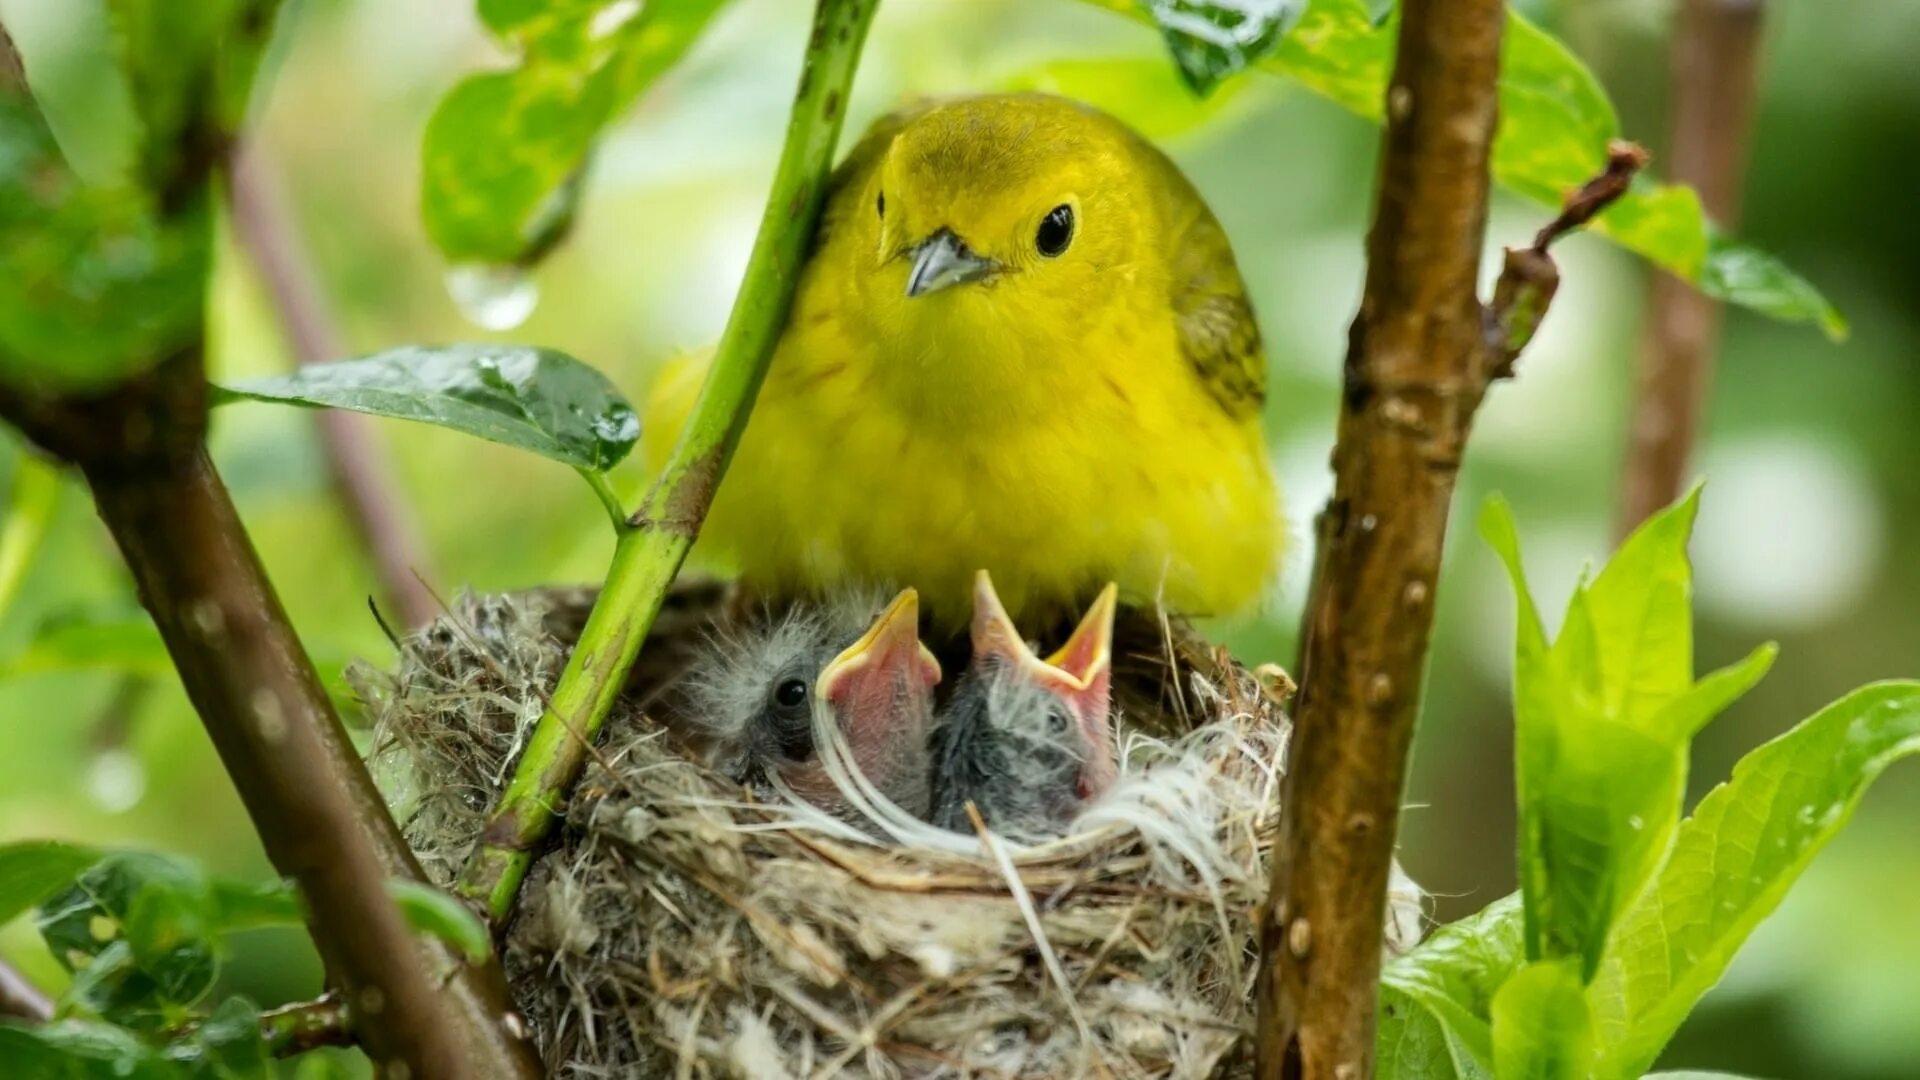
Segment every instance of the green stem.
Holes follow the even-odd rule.
[[[59,472],[57,466],[24,449],[18,456],[5,519],[0,525],[0,617],[9,609],[51,521],[59,493]]]
[[[581,468],[576,470],[589,485],[607,513],[616,533],[622,534],[630,528],[627,512],[619,496],[612,488],[604,473],[594,470]]]
[[[552,696],[458,886],[461,894],[482,904],[496,926],[509,915],[535,848],[551,829],[558,808],[583,768],[588,746],[601,727],[690,547],[737,444],[781,332],[823,199],[853,77],[877,0],[820,0],[777,171],[743,284],[700,396],[664,470],[617,543],[607,581]]]

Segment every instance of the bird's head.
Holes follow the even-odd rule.
[[[1073,101],[1036,94],[957,99],[934,107],[909,120],[890,142],[864,193],[865,245],[855,254],[857,286],[884,333],[896,334],[923,352],[955,337],[1008,343],[1011,363],[1019,362],[1018,344],[1071,333],[1126,295],[1130,279],[1155,272],[1149,253],[1157,226],[1132,137],[1113,120]]]
[[[849,600],[826,609],[802,608],[773,623],[716,642],[692,679],[693,710],[708,727],[715,765],[741,779],[777,773],[795,793],[825,809],[839,811],[844,803],[821,760],[814,733],[816,716],[837,727],[859,768],[876,787],[908,810],[924,809],[927,731],[933,714],[933,689],[942,676],[937,662],[918,640],[918,596],[908,588],[869,623],[872,604]]]
[[[1111,685],[1111,652],[1117,588],[1110,583],[1092,604],[1065,645],[1043,660],[1026,643],[999,600],[986,570],[976,576],[974,620],[972,626],[973,667],[979,671],[996,670],[1000,681],[1040,692],[1069,719],[1081,765],[1078,794],[1083,798],[1094,798],[1111,786],[1117,774],[1109,714]]]

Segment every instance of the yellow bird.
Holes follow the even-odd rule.
[[[970,97],[915,104],[878,120],[833,174],[819,231],[754,413],[702,533],[701,552],[739,572],[750,586],[780,595],[876,585],[917,587],[942,625],[965,625],[975,571],[988,568],[1014,618],[1075,613],[1109,579],[1136,601],[1161,597],[1177,611],[1214,615],[1241,610],[1262,593],[1278,563],[1284,529],[1260,428],[1266,369],[1257,328],[1225,233],[1191,184],[1164,154],[1116,120],[1077,102],[1044,95]],[[656,469],[664,462],[703,381],[709,354],[676,360],[653,387],[644,427],[646,455]]]

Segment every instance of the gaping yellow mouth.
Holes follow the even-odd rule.
[[[1114,618],[1117,606],[1117,585],[1110,583],[1100,593],[1064,646],[1043,660],[1032,651],[1012,621],[993,586],[988,572],[983,569],[976,574],[972,639],[975,657],[997,656],[1031,682],[1073,696],[1086,692],[1110,668]]]
[[[897,681],[892,676],[904,676],[921,686],[930,687],[939,682],[942,674],[937,660],[918,640],[919,613],[917,592],[910,587],[901,591],[867,631],[823,668],[817,680],[816,693],[821,701],[835,702],[852,695],[883,691],[891,693]]]

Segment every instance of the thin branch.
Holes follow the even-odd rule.
[[[425,626],[441,609],[421,578],[433,579],[419,531],[388,471],[369,417],[342,410],[319,410],[314,413],[335,494],[360,545],[372,564],[383,592],[409,626]],[[231,156],[229,194],[236,239],[257,269],[298,363],[307,364],[343,358],[347,354],[309,259],[266,160],[254,144],[244,144]]]
[[[1404,11],[1362,307],[1351,331],[1335,453],[1336,491],[1320,518],[1315,572],[1304,623],[1300,687],[1267,915],[1260,928],[1262,956],[1256,1072],[1263,1079],[1353,1080],[1371,1075],[1386,891],[1407,759],[1418,710],[1450,503],[1474,414],[1491,384],[1512,375],[1514,361],[1542,321],[1560,282],[1549,245],[1590,220],[1626,192],[1648,155],[1630,142],[1611,146],[1605,171],[1573,193],[1527,249],[1508,249],[1492,302],[1482,307],[1474,287],[1484,237],[1503,7],[1500,0],[1409,0]]]
[[[1617,141],[1610,146],[1606,170],[1569,196],[1561,213],[1538,232],[1530,248],[1505,250],[1503,268],[1488,310],[1487,329],[1489,354],[1493,361],[1492,379],[1512,378],[1514,363],[1535,334],[1559,286],[1558,268],[1549,255],[1549,247],[1564,235],[1585,225],[1628,191],[1634,178],[1651,158],[1643,148],[1631,142]]]
[[[556,812],[584,766],[586,752],[620,689],[688,551],[736,446],[788,312],[799,270],[819,213],[853,77],[877,0],[818,0],[810,39],[779,163],[740,293],[694,410],[659,479],[618,541],[607,580],[582,635],[461,880],[460,891],[483,906],[496,926],[509,914],[534,850],[551,828]]]
[[[295,1003],[262,1012],[260,1018],[262,1038],[274,1056],[291,1057],[322,1047],[350,1045],[351,1040],[348,1011],[337,995],[328,994],[312,1001]]]
[[[1358,1080],[1371,1074],[1386,889],[1407,760],[1420,695],[1449,506],[1471,420],[1497,365],[1474,286],[1484,238],[1504,5],[1500,0],[1409,0],[1403,3],[1362,307],[1351,329],[1334,460],[1336,491],[1319,520],[1320,563],[1309,600],[1296,715],[1268,908],[1260,930],[1262,956],[1256,1074],[1264,1079]]]
[[[423,878],[326,695],[206,454],[207,388],[197,336],[148,369],[134,371],[107,389],[58,393],[0,382],[0,413],[47,451],[79,467],[196,708],[276,868],[300,886],[320,956],[350,1005],[355,1030],[371,1057],[416,1076],[532,1077],[539,1074],[534,1053],[509,1014],[503,979],[496,964],[468,966],[434,938],[416,938],[388,894],[389,877]],[[170,180],[172,199],[162,200],[161,229],[206,228],[216,156]],[[0,95],[28,102],[27,88],[4,74],[19,67],[0,31]]]
[[[1723,228],[1736,226],[1758,84],[1758,58],[1765,5],[1759,0],[1685,0],[1680,6],[1672,49],[1671,178],[1695,187],[1709,216]],[[1652,286],[1643,336],[1617,525],[1617,534],[1623,537],[1653,512],[1676,499],[1688,481],[1690,461],[1710,386],[1720,327],[1721,305],[1682,281],[1662,273]]]
[[[7,962],[0,960],[0,1017],[10,1017],[34,1023],[45,1023],[53,1017],[54,1002],[48,995]]]
[[[629,530],[631,526],[628,513],[603,472],[587,469],[576,470],[589,485],[609,517],[616,533],[621,534]]]

